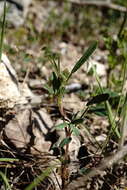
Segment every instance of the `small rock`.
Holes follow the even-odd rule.
[[[29,142],[31,137],[30,134],[29,132],[28,134],[28,128],[30,124],[30,110],[20,111],[7,125],[6,125],[4,130],[7,138],[16,148],[24,148],[22,149],[26,148]]]
[[[105,134],[101,134],[103,135],[100,135],[96,137],[95,136],[96,141],[100,142],[101,140],[102,142],[106,140],[107,136]]]
[[[19,90],[17,78],[16,73],[12,66],[11,65],[10,61],[9,60],[5,54],[2,54],[2,57],[0,65],[0,89],[1,87],[0,95],[0,99],[7,100],[7,99],[15,101],[16,99],[20,97],[20,95],[21,95]]]
[[[104,64],[100,63],[99,62],[92,59],[90,59],[88,69],[88,73],[89,71],[92,67],[93,66],[95,66],[97,74],[100,76],[106,76],[106,66]]]
[[[7,3],[6,3],[8,10],[6,16],[6,20],[10,22],[8,23],[11,23],[14,27],[18,27],[22,25],[24,23],[26,16],[28,12],[28,8],[32,0],[7,0]],[[1,1],[0,4],[0,16],[2,16],[4,8],[4,1]]]
[[[15,147],[16,148],[20,150],[25,150],[23,151],[30,149],[32,153],[35,153],[37,151],[44,152],[48,152],[50,148],[51,144],[51,142],[45,140],[47,133],[51,130],[53,123],[45,109],[40,110],[36,111],[35,112],[30,109],[24,109],[26,110],[17,111],[19,112],[15,113],[15,117],[11,120],[9,122],[5,127],[4,130],[4,132],[6,139],[7,142],[11,142]]]

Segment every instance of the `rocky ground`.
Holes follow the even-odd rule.
[[[56,53],[60,56],[60,63],[62,71],[66,68],[70,71],[94,39],[98,41],[98,46],[96,50],[89,60],[72,77],[66,87],[67,91],[63,98],[63,105],[68,118],[71,119],[73,114],[84,111],[91,97],[97,95],[98,89],[98,84],[91,70],[91,64],[95,65],[97,74],[100,79],[102,87],[107,89],[108,74],[109,68],[108,59],[109,52],[105,45],[104,39],[106,32],[114,37],[119,29],[118,25],[113,20],[110,16],[112,12],[105,9],[86,6],[83,7],[74,3],[70,3],[62,1],[45,0],[41,1],[37,0],[8,1],[7,2],[8,9],[6,18],[7,22],[5,30],[4,45],[0,68],[0,85],[1,89],[0,94],[0,150],[1,148],[0,158],[10,158],[19,159],[18,161],[10,162],[4,162],[0,161],[0,171],[5,174],[8,179],[11,189],[21,190],[26,188],[38,176],[40,176],[40,182],[37,187],[33,187],[33,189],[61,189],[62,179],[61,166],[63,153],[58,148],[60,143],[65,137],[65,133],[63,129],[56,130],[55,126],[62,123],[62,116],[54,98],[53,100],[44,86],[49,82],[53,67],[47,55],[47,52]],[[69,163],[67,164],[68,172],[66,189],[82,189],[86,190],[91,189],[113,189],[119,189],[124,190],[127,186],[127,170],[126,157],[121,162],[117,161],[126,155],[126,150],[117,153],[118,141],[114,135],[108,142],[103,153],[102,149],[110,128],[109,122],[106,116],[98,114],[96,109],[96,113],[91,111],[86,114],[83,122],[77,126],[79,133],[77,136],[73,134],[69,147]],[[0,182],[0,189],[6,189],[6,188],[1,177]],[[0,14],[2,14],[3,1],[0,1]],[[122,16],[118,15],[118,23],[121,23]],[[52,150],[51,147],[55,144],[57,148]],[[118,66],[115,71],[120,71]],[[108,14],[108,19],[104,15]],[[114,160],[112,155],[114,152]]]

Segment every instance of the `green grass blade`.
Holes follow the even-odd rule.
[[[48,168],[40,175],[36,177],[32,183],[25,188],[25,190],[31,190],[38,186],[39,182],[40,183],[47,177],[51,174],[53,167],[50,167]]]
[[[78,61],[73,68],[69,76],[69,79],[73,73],[74,73],[85,63],[95,50],[97,46],[97,42],[96,41],[91,44],[91,45],[86,51],[83,55]]]
[[[119,149],[121,149],[123,147],[126,135],[127,121],[127,92],[126,95],[123,107],[122,106],[121,119],[122,117],[121,122],[121,129],[120,127],[121,137],[119,143]]]
[[[126,72],[127,66],[127,58],[125,62],[124,62],[122,70],[123,70],[122,73],[122,78],[121,91],[120,89],[121,94],[118,104],[115,115],[114,120],[115,120],[119,112],[121,104],[122,104],[122,94],[124,97],[124,87],[126,80],[126,76],[127,76]],[[121,114],[120,115],[121,117]]]
[[[0,158],[0,162],[6,162],[19,161],[19,159],[11,158]]]
[[[0,61],[1,63],[1,59],[3,50],[3,42],[4,38],[5,26],[6,10],[6,0],[4,0],[4,10],[2,24],[2,28],[0,42]]]
[[[108,113],[108,117],[111,125],[111,129],[114,133],[115,131],[115,133],[119,139],[121,136],[119,132],[115,122],[113,113],[110,105],[108,101],[106,101],[106,106]]]
[[[7,178],[4,173],[3,174],[0,170],[0,175],[5,185],[5,189],[11,190],[11,186],[10,186]]]
[[[119,139],[121,135],[120,134],[117,127],[115,122],[113,113],[111,107],[109,103],[109,101],[106,101],[105,105],[108,113],[108,117],[111,127],[111,131],[109,133],[111,136],[111,132],[114,132]],[[92,66],[94,74],[95,74],[95,77],[96,79],[101,92],[102,94],[103,92],[104,94],[103,89],[101,85],[100,80],[96,72],[96,70],[94,66]]]

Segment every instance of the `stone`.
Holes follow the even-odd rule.
[[[6,6],[7,4],[7,10],[6,19],[11,25],[15,27],[19,27],[19,26],[23,25],[24,22],[28,12],[28,8],[30,4],[33,1],[31,0],[7,0]],[[3,14],[4,6],[4,1],[2,0],[0,2],[0,18]]]

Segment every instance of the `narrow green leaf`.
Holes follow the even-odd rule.
[[[78,111],[72,115],[72,120],[75,120],[77,117],[79,113],[79,111]]]
[[[62,73],[62,77],[65,82],[68,78],[70,74],[69,70],[67,68],[63,70]]]
[[[0,158],[0,162],[6,162],[19,161],[19,159],[11,158]]]
[[[64,123],[59,124],[54,127],[57,129],[61,129],[65,128],[68,124],[64,122]]]
[[[52,88],[52,86],[51,88],[48,84],[44,84],[43,88],[44,86],[44,90],[45,88],[47,90],[49,94],[54,94],[54,92]]]
[[[7,178],[4,173],[0,171],[0,175],[5,185],[5,189],[11,190],[11,186],[10,186]]]
[[[65,91],[66,90],[64,86],[61,86],[59,90],[60,95],[64,95]]]
[[[100,94],[96,96],[92,97],[92,98],[86,105],[88,106],[94,104],[100,103],[105,101],[109,99],[109,94],[107,93],[103,94]]]
[[[70,138],[72,137],[66,137],[68,138],[64,138],[59,145],[60,148],[63,148],[65,145],[70,143],[72,139]]]
[[[83,175],[87,175],[91,170],[90,168],[86,168],[84,167],[79,170],[79,174]]]
[[[69,126],[71,127],[73,133],[77,136],[81,135],[80,134],[80,133],[77,127],[73,125]]]
[[[53,74],[53,79],[52,83],[54,92],[57,92],[59,89],[61,85],[61,81],[59,77],[58,78],[55,72],[51,73]]]
[[[38,186],[39,182],[40,183],[47,177],[51,174],[53,167],[50,167],[46,169],[41,175],[37,176],[37,178],[35,178],[33,182],[24,189],[26,190],[31,190]]]
[[[99,106],[93,107],[95,106],[91,106],[88,111],[88,113],[93,113],[99,116],[103,116],[102,117],[109,115],[107,113],[107,109],[106,111],[105,107]]]
[[[74,73],[85,63],[95,50],[97,46],[97,42],[95,42],[97,41],[93,42],[91,46],[90,46],[79,60],[75,65],[72,70],[69,77],[70,79],[70,76]]]
[[[80,119],[76,119],[71,122],[73,124],[77,125],[83,123],[84,119],[82,118],[78,118]]]
[[[113,132],[114,132],[119,139],[121,135],[120,134],[115,121],[112,109],[111,110],[111,106],[108,100],[105,102],[105,108],[106,106],[109,121],[111,125],[111,130],[110,128],[109,134],[104,144],[103,148],[103,150],[106,145],[107,145],[108,139],[110,136],[112,131]],[[102,94],[104,92],[100,82],[100,80],[97,74],[96,70],[94,66],[92,66],[96,79],[101,92]]]
[[[52,56],[51,61],[52,63],[55,71],[57,74],[59,70],[54,58]]]
[[[116,125],[113,115],[113,113],[110,105],[108,101],[106,101],[106,108],[107,106],[109,120],[112,127],[111,126],[111,131],[115,133],[116,133],[117,137],[120,138],[121,136],[117,126]]]

